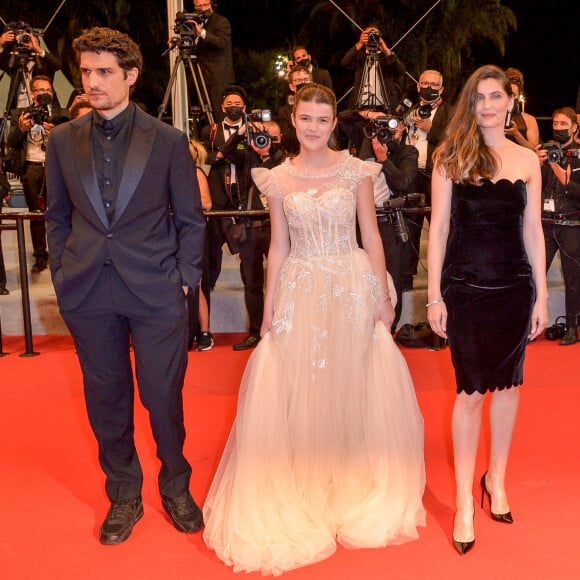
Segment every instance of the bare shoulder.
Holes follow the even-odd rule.
[[[539,159],[537,153],[533,150],[510,141],[508,141],[508,146],[506,150],[507,161],[513,169],[518,169],[518,173],[525,175],[528,175],[537,168],[539,168]]]

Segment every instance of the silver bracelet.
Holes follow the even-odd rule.
[[[442,297],[440,297],[435,300],[431,302],[426,304],[426,308],[428,308],[434,305],[443,301],[444,301],[444,298]]]

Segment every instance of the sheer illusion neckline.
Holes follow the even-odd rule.
[[[284,165],[289,174],[295,177],[303,179],[322,178],[327,178],[336,174],[336,169],[346,163],[348,159],[348,154],[347,154],[337,159],[336,163],[329,166],[325,169],[318,169],[310,171],[306,170],[298,170],[292,163],[292,158],[288,158],[284,161]]]

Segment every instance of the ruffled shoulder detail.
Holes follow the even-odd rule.
[[[283,196],[278,183],[274,175],[274,171],[261,167],[251,169],[251,176],[256,186],[263,195],[270,197],[282,198]]]

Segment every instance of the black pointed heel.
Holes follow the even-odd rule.
[[[487,471],[482,475],[480,483],[482,491],[481,498],[481,507],[483,510],[485,496],[487,495],[490,507],[490,513],[493,520],[504,523],[512,524],[514,520],[512,516],[511,511],[501,514],[496,514],[491,511],[491,495],[486,486],[486,481]]]
[[[475,538],[470,541],[460,541],[456,540],[454,536],[452,536],[453,545],[460,555],[464,555],[470,551],[474,546],[475,542]],[[473,521],[475,517],[475,504],[473,507]]]

